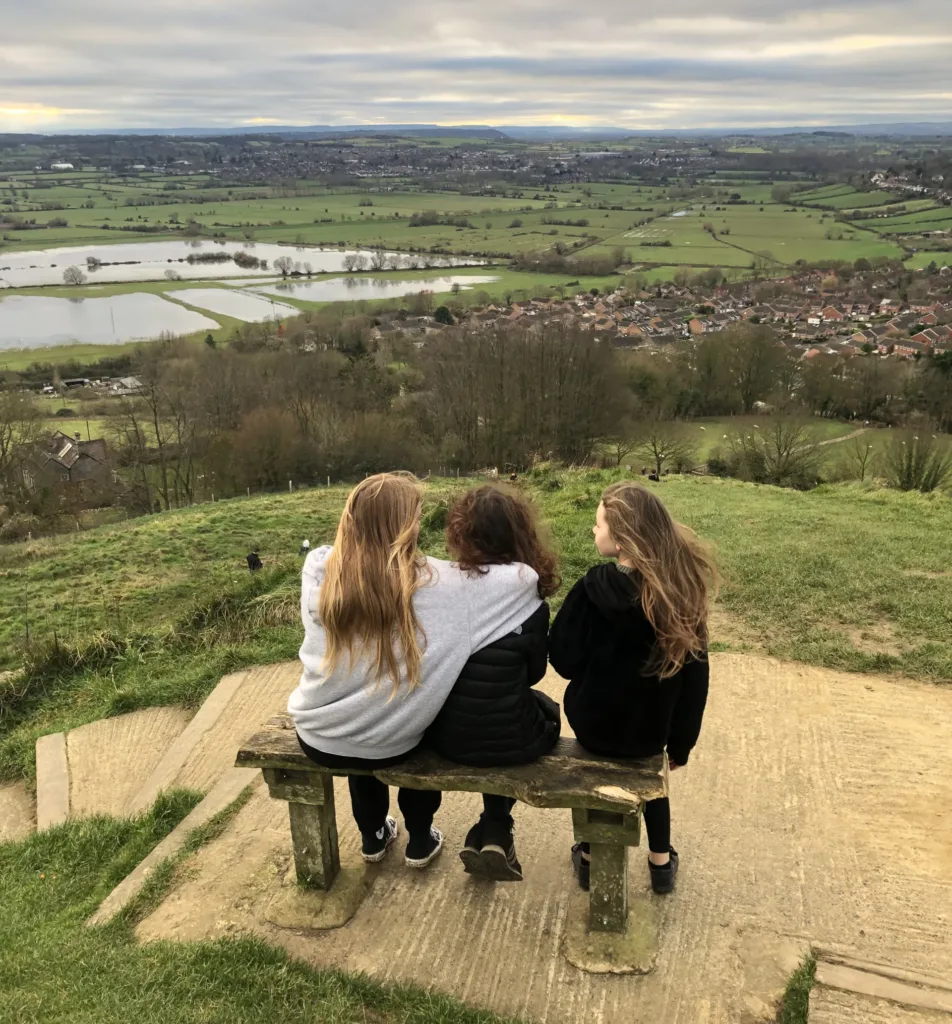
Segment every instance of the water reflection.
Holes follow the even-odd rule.
[[[183,302],[246,322],[258,322],[298,315],[300,311],[295,307],[274,301],[248,291],[233,291],[220,288],[195,288],[168,292],[169,296]]]
[[[183,334],[218,328],[220,323],[197,312],[165,300],[157,295],[142,292],[110,297],[65,299],[39,296],[0,296],[0,349],[41,347],[79,342],[102,344],[115,344],[158,337],[165,332]]]
[[[158,280],[164,277],[191,279],[247,276],[274,269],[274,260],[289,261],[289,272],[301,275],[371,269],[411,269],[425,266],[446,267],[482,264],[480,260],[383,252],[298,246],[292,247],[269,243],[192,239],[106,244],[16,252],[0,252],[0,289],[63,284],[63,271],[70,266],[76,266],[86,274],[89,281],[110,282]]]
[[[461,291],[498,280],[497,276],[483,275],[447,275],[437,277],[406,280],[394,280],[386,278],[357,277],[335,278],[327,280],[291,281],[272,281],[246,287],[246,290],[276,295],[288,295],[303,300],[316,302],[335,301],[351,301],[387,298],[413,294],[425,289],[437,293],[450,291],[457,283]]]

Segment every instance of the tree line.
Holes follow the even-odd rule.
[[[657,473],[689,469],[700,462],[695,445],[687,441],[683,425],[689,419],[763,413],[777,432],[746,439],[740,434],[711,457],[708,469],[759,481],[809,486],[819,479],[816,440],[802,424],[816,416],[921,428],[923,438],[952,429],[952,356],[906,361],[862,357],[846,360],[818,355],[808,360],[778,340],[768,326],[744,324],[658,349],[621,350],[566,322],[484,324],[463,320],[438,332],[381,332],[370,315],[306,314],[286,324],[244,324],[226,348],[171,339],[140,348],[128,372],[140,380],[139,394],[108,401],[107,437],[122,483],[117,499],[133,512],[167,509],[217,497],[346,479],[398,466],[424,474],[430,471],[521,470],[544,458],[574,464],[638,462]],[[37,511],[37,499],[18,486],[18,463],[41,426],[28,396],[11,390],[0,392],[0,505]]]

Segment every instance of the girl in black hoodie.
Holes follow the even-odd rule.
[[[549,640],[549,659],[556,672],[570,680],[563,700],[566,716],[580,743],[595,754],[617,758],[641,758],[667,751],[671,771],[685,765],[699,735],[708,689],[707,632],[708,598],[717,576],[711,559],[691,530],[675,522],[655,494],[632,481],[611,485],[603,494],[593,531],[598,552],[617,561],[594,566],[572,588],[553,623]],[[644,814],[648,834],[650,878],[655,892],[671,892],[678,867],[678,856],[670,842],[670,802],[665,798],[646,803]],[[588,889],[589,864],[587,843],[573,846],[573,862],[582,888]]]

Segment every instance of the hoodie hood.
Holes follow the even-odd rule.
[[[622,625],[636,619],[640,622],[640,592],[635,578],[619,570],[614,561],[597,565],[590,569],[584,577],[584,587],[589,598],[609,621]]]

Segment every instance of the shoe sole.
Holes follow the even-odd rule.
[[[521,870],[512,865],[502,847],[493,845],[483,846],[480,852],[480,858],[484,863],[487,876],[493,881],[523,881]]]
[[[441,854],[443,847],[442,840],[437,847],[426,858],[420,859],[411,859],[409,856],[405,857],[405,862],[408,867],[419,870],[427,867]]]
[[[480,855],[480,851],[470,847],[465,847],[460,851],[459,856],[463,864],[465,872],[474,876],[484,878],[488,877],[485,863]]]

